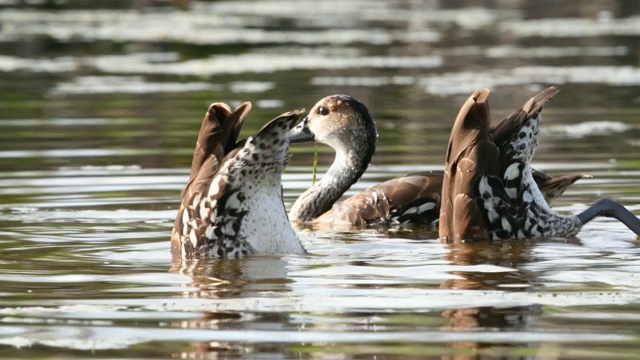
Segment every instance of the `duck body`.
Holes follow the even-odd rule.
[[[375,151],[377,136],[375,124],[366,106],[356,99],[347,95],[333,95],[324,98],[314,105],[306,118],[292,130],[290,138],[292,143],[314,140],[330,145],[336,152],[335,158],[327,173],[320,180],[301,195],[291,208],[290,217],[293,222],[302,223],[342,225],[361,227],[368,224],[416,224],[437,226],[439,218],[444,171],[426,171],[409,174],[380,183],[339,203],[337,201],[362,175],[369,165]],[[532,175],[548,201],[562,194],[565,189],[583,176],[579,174],[557,177],[551,177],[541,172],[533,170]]]
[[[574,237],[585,223],[597,215],[612,216],[620,219],[636,233],[640,232],[640,221],[620,205],[611,201],[600,202],[581,214],[564,216],[554,211],[549,204],[549,200],[543,193],[539,182],[541,176],[530,167],[537,144],[543,105],[559,91],[556,87],[550,87],[528,100],[522,107],[511,114],[494,128],[490,127],[490,116],[488,100],[489,90],[476,91],[465,103],[461,109],[452,130],[447,151],[441,204],[439,235],[443,242],[458,242],[478,240],[517,239],[557,237]],[[542,176],[542,182],[548,185],[554,181]]]
[[[389,180],[374,186],[346,199],[315,219],[313,222],[360,226],[370,224],[413,224],[430,225],[438,219],[441,186],[442,182],[442,171],[426,171],[410,174]]]
[[[555,236],[557,232],[564,231],[567,236],[575,235],[581,226],[576,218],[559,216],[553,212],[533,179],[530,163],[537,145],[542,105],[558,91],[554,88],[550,88],[529,100],[523,107],[506,118],[494,129],[489,128],[491,121],[488,100],[489,90],[476,91],[464,104],[454,124],[449,142],[443,189],[443,200],[440,216],[440,238],[447,242],[467,240],[542,237]]]
[[[228,258],[238,258],[254,254],[306,254],[288,219],[282,198],[281,176],[288,161],[288,133],[303,112],[294,111],[283,114],[268,123],[254,135],[243,141],[237,141],[238,134],[251,107],[250,103],[245,103],[233,111],[225,103],[214,103],[210,107],[203,121],[194,153],[191,176],[182,194],[182,201],[172,233],[172,255],[187,258],[206,256]]]

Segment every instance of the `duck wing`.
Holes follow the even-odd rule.
[[[504,165],[511,163],[514,152],[514,146],[523,146],[517,137],[519,137],[523,140],[531,141],[533,148],[530,152],[532,157],[537,145],[538,132],[537,128],[532,131],[521,131],[526,121],[538,115],[547,101],[549,100],[559,92],[558,88],[551,86],[531,98],[519,109],[510,114],[491,130],[491,134],[502,155],[502,161]],[[578,180],[589,175],[581,174],[574,174],[552,177],[538,170],[532,169],[533,178],[544,196],[545,200],[549,203],[558,197],[562,195],[567,188]],[[523,138],[528,136],[528,140]]]
[[[463,105],[454,123],[451,133],[447,150],[442,192],[442,201],[439,222],[439,235],[443,242],[459,241],[469,239],[488,239],[483,213],[476,202],[476,179],[481,175],[497,176],[500,172],[500,153],[490,134],[490,114],[488,102],[489,90],[485,89],[473,93]]]
[[[185,215],[186,210],[195,198],[201,199],[203,193],[209,186],[214,176],[219,169],[223,159],[239,145],[237,139],[241,128],[252,107],[250,102],[245,102],[232,111],[228,103],[216,102],[211,104],[202,121],[192,159],[191,173],[188,181],[181,193],[181,203],[172,233],[172,251],[180,253],[180,236],[187,221],[191,216]]]
[[[316,219],[315,222],[353,225],[358,226],[376,223],[403,223],[430,224],[438,218],[438,213],[443,173],[442,171],[424,171],[410,174],[389,180],[374,186],[346,199]]]
[[[431,224],[438,219],[441,199],[442,183],[444,175],[444,171],[425,171],[410,174],[394,179],[378,185],[385,194],[389,201],[389,212],[385,218],[386,223],[413,224]]]
[[[229,154],[233,149],[237,147],[237,139],[241,128],[252,107],[250,102],[243,103],[239,107],[232,111],[228,104],[217,102],[211,104],[202,122],[195,148],[193,157],[190,177],[181,195],[183,200],[183,205],[191,199],[195,193],[200,193],[207,187],[225,155]]]
[[[235,130],[241,127],[251,108],[251,103],[246,102],[239,106],[236,110],[232,111],[229,105],[225,103],[217,102],[211,104],[202,121],[192,159],[191,173],[188,181],[181,193],[181,203],[172,232],[172,252],[179,254],[181,246],[181,235],[190,217],[185,212],[196,196],[201,197],[203,192],[208,188],[214,175],[219,168],[224,157],[229,151],[225,150],[235,146],[238,134]]]
[[[557,87],[551,86],[531,98],[520,108],[510,114],[491,130],[491,136],[498,147],[502,157],[502,161],[503,165],[510,164],[514,158],[530,163],[538,144],[539,126],[539,121],[535,121],[539,116],[544,104],[560,91]]]

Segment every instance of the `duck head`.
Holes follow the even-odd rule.
[[[368,109],[363,103],[353,97],[346,95],[332,95],[322,99],[314,105],[307,116],[296,126],[291,131],[289,137],[291,143],[304,142],[314,140],[329,145],[339,152],[358,148],[359,151],[375,152],[377,137],[376,127]]]

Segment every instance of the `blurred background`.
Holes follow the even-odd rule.
[[[335,93],[351,93],[370,107],[380,129],[380,150],[373,164],[441,164],[449,127],[464,99],[476,89],[490,87],[495,118],[501,118],[547,84],[560,85],[562,92],[549,107],[548,114],[571,111],[568,116],[551,116],[550,123],[602,122],[603,131],[617,131],[637,116],[628,113],[640,105],[640,5],[637,1],[589,0],[574,4],[552,1],[499,0],[485,1],[228,1],[26,1],[0,1],[0,115],[2,132],[0,165],[7,169],[54,168],[67,165],[138,165],[142,167],[187,168],[191,149],[202,115],[211,101],[252,101],[256,110],[245,130],[247,134],[272,117],[291,108],[310,107],[320,98]],[[604,144],[597,138],[589,146],[542,141],[563,156],[596,157],[635,140],[632,135]],[[563,127],[545,126],[550,133],[566,135]],[[292,164],[307,163],[306,157],[297,156]]]

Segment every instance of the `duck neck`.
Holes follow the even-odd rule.
[[[290,220],[296,222],[302,222],[311,221],[328,211],[333,205],[362,175],[368,166],[373,154],[374,149],[355,149],[335,148],[336,154],[334,161],[325,175],[301,195],[296,201],[292,207],[290,213]]]

